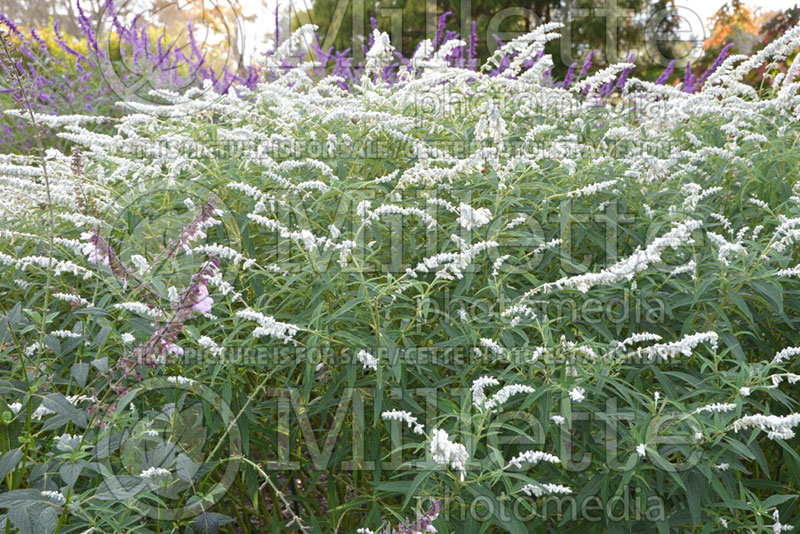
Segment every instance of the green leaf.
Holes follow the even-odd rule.
[[[107,325],[103,326],[98,334],[94,340],[93,346],[99,349],[104,345],[111,331],[111,327]]]
[[[798,497],[798,495],[790,494],[779,494],[770,496],[760,504],[767,509],[773,508]]]
[[[106,477],[96,490],[95,498],[102,501],[125,501],[135,496],[145,490],[147,486],[139,477],[128,475],[123,475],[119,476],[112,476]]]
[[[17,529],[18,534],[42,534],[53,531],[38,530],[43,527],[47,529],[47,525],[40,525],[39,520],[40,515],[43,515],[44,510],[35,509],[40,507],[27,506],[23,507],[17,507],[9,509],[7,516],[12,525]]]
[[[34,504],[43,502],[41,491],[32,489],[18,489],[0,495],[0,508],[13,508],[30,506]]]
[[[82,362],[73,365],[71,369],[71,374],[78,384],[82,388],[86,386],[90,364]]]
[[[69,487],[73,487],[83,468],[83,466],[79,464],[75,463],[63,463],[59,468],[59,473],[61,477],[65,484]]]
[[[75,407],[67,400],[65,396],[59,393],[54,393],[46,396],[42,401],[43,406],[53,411],[57,414],[62,416],[80,428],[85,428],[87,424],[86,412]],[[44,427],[52,427],[52,425],[45,424]]]
[[[0,459],[0,480],[16,469],[22,459],[23,454],[21,450],[18,448],[5,452]]]
[[[193,480],[199,469],[200,465],[195,463],[190,457],[183,453],[178,455],[176,462],[176,472],[178,477],[190,483]]]
[[[108,357],[102,357],[91,362],[91,365],[98,369],[102,373],[106,373],[109,368],[108,361]]]

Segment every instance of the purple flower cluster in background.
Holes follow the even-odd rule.
[[[339,85],[348,90],[351,84],[358,81],[363,71],[363,63],[355,63],[349,49],[339,52],[333,49],[323,50],[318,40],[311,48],[311,52],[320,65],[314,69],[314,76],[320,76],[329,73],[344,79]],[[476,23],[472,22],[471,35],[465,40],[466,45],[453,48],[446,59],[451,66],[473,70],[477,70],[479,59],[477,53],[478,36]],[[732,44],[725,47],[712,65],[698,79],[693,75],[691,62],[687,62],[687,69],[682,85],[682,90],[690,93],[698,91],[706,80],[722,63],[728,55]],[[588,53],[578,73],[576,73],[578,63],[571,63],[563,80],[551,82],[553,86],[567,89],[578,80],[589,75],[594,66],[594,59],[601,50],[595,49]],[[447,21],[452,14],[449,10],[439,17],[436,34],[432,42],[434,48],[442,49],[450,40],[462,38],[459,34],[446,29]],[[616,91],[620,91],[624,89],[634,68],[623,69],[619,76],[600,87],[599,93],[601,100],[607,98]],[[396,50],[396,61],[388,65],[380,75],[384,81],[391,83],[397,80],[397,73],[401,66],[408,66],[411,60]],[[655,82],[658,85],[667,84],[674,71],[677,60],[672,60]],[[514,56],[505,56],[496,67],[488,73],[492,76],[503,75]],[[524,68],[531,68],[545,53],[541,50],[537,55],[524,63]],[[370,34],[367,44],[363,45],[364,54],[374,43],[374,38]],[[626,62],[633,62],[636,56],[632,53],[626,58]],[[372,30],[378,29],[374,18],[370,18]],[[505,44],[495,35],[496,44],[500,47]],[[588,86],[584,92],[589,92]]]
[[[0,29],[7,30],[13,62],[3,53],[0,59],[0,72],[3,78],[0,92],[11,96],[19,108],[25,99],[37,112],[52,114],[90,114],[113,115],[118,112],[114,107],[114,102],[125,98],[146,97],[150,89],[178,90],[200,85],[210,79],[215,91],[223,94],[233,87],[254,88],[260,77],[259,70],[252,66],[232,71],[228,66],[215,70],[196,41],[192,24],[188,25],[189,46],[188,54],[176,43],[165,43],[163,34],[154,43],[148,28],[137,16],[128,26],[119,20],[113,0],[106,0],[101,14],[114,29],[114,37],[101,44],[90,18],[77,0],[77,24],[83,34],[77,37],[86,53],[82,53],[68,43],[61,31],[59,21],[55,21],[52,28],[58,50],[51,50],[35,29],[23,29],[0,12]],[[31,142],[25,122],[21,119],[0,118],[0,151],[12,147],[18,150],[30,148]],[[22,87],[17,83],[15,73],[25,82]],[[127,94],[132,89],[136,94]]]
[[[146,96],[150,88],[180,90],[210,81],[215,91],[222,94],[239,87],[254,88],[262,76],[260,69],[252,65],[231,70],[228,66],[215,70],[207,54],[197,42],[192,24],[187,27],[188,42],[185,50],[175,42],[165,43],[165,34],[154,40],[147,25],[137,16],[127,26],[119,19],[113,0],[105,0],[102,15],[114,31],[108,43],[100,43],[91,19],[85,12],[80,0],[76,0],[81,47],[72,47],[61,33],[57,20],[53,25],[54,40],[59,50],[51,50],[35,29],[23,29],[0,12],[0,29],[5,28],[13,48],[13,61],[0,56],[0,71],[5,81],[0,87],[0,98],[7,93],[20,108],[23,97],[39,112],[54,114],[94,114],[113,117],[119,110],[113,105],[119,100]],[[307,74],[315,78],[333,75],[341,78],[340,85],[346,90],[363,75],[364,64],[354,60],[351,50],[323,50],[318,38],[308,51],[319,64]],[[31,142],[27,124],[20,118],[0,117],[0,151],[29,149]],[[453,67],[475,70],[479,67],[477,25],[473,22],[470,34],[463,45],[452,48],[445,59]],[[698,78],[693,72],[688,61],[681,89],[686,92],[697,92],[730,53],[731,45],[727,45],[713,64]],[[562,81],[549,80],[552,86],[567,89],[590,73],[599,50],[591,50],[578,71],[576,62],[570,65]],[[452,12],[445,12],[439,18],[433,46],[440,49],[461,35],[446,28]],[[625,88],[633,69],[625,69],[620,75],[597,89],[602,100]],[[400,67],[410,65],[410,59],[395,51],[396,60],[385,67],[379,77],[390,84],[396,81]],[[489,73],[493,76],[503,75],[513,58],[505,56]],[[666,84],[675,70],[676,60],[672,60],[655,84]],[[275,49],[280,43],[278,5],[275,12],[276,20]],[[529,68],[542,58],[542,52],[526,61],[524,67]],[[15,82],[14,70],[25,82],[22,89]],[[365,53],[374,42],[371,34],[368,43],[362,46]],[[283,59],[284,68],[291,69],[294,65]],[[372,29],[377,29],[377,22],[371,18]],[[495,36],[499,47],[504,44]],[[626,59],[633,62],[633,54]]]

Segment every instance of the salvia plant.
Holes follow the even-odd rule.
[[[694,90],[636,79],[629,61],[591,73],[576,65],[568,81],[553,83],[545,44],[559,35],[557,23],[506,43],[477,70],[451,59],[461,40],[427,41],[387,79],[387,69],[397,60],[387,35],[375,29],[359,78],[308,75],[320,66],[310,53],[286,68],[315,30],[303,26],[272,54],[253,90],[215,92],[211,81],[183,93],[155,89],[152,102],[128,101],[112,133],[93,132],[94,115],[46,115],[29,103],[7,113],[74,145],[69,153],[40,145],[41,154],[0,156],[0,254],[2,402],[0,525],[6,532],[381,532],[784,532],[796,525],[800,462],[797,451],[800,189],[797,184],[798,140],[800,26],[790,30],[753,56],[726,56]],[[754,68],[776,73],[760,92],[741,82]]]
[[[214,91],[222,94],[242,88],[252,90],[260,78],[270,76],[255,65],[224,64],[233,58],[216,58],[197,42],[192,23],[186,27],[186,44],[166,33],[158,33],[138,16],[126,23],[119,18],[114,0],[105,0],[99,13],[89,15],[76,0],[77,19],[82,35],[75,37],[62,33],[56,20],[50,28],[23,28],[0,12],[0,29],[8,32],[7,49],[0,59],[0,71],[4,79],[0,92],[16,108],[24,98],[37,112],[60,115],[89,114],[99,116],[91,129],[101,132],[113,127],[111,123],[123,110],[115,104],[121,100],[141,100],[151,89],[182,90],[192,87],[202,87],[205,81],[210,81]],[[281,66],[285,70],[293,69],[304,55],[314,59],[307,74],[316,80],[329,74],[342,78],[338,85],[347,90],[359,81],[366,66],[365,62],[355,62],[351,50],[322,49],[318,35],[314,34],[303,42],[294,42],[293,53],[270,51],[262,63]],[[436,49],[438,58],[448,65],[464,69],[477,70],[479,65],[477,54],[477,28],[474,22],[468,40],[462,42],[459,33],[446,29],[450,11],[440,16],[435,37],[432,41],[421,41],[416,50],[424,46]],[[30,126],[23,120],[6,118],[1,125],[0,149],[4,152],[23,152],[32,148]],[[732,45],[727,45],[710,67],[698,77],[693,73],[691,61],[687,61],[685,77],[680,85],[684,92],[696,92],[728,55]],[[380,74],[385,82],[394,83],[402,69],[408,69],[411,59],[392,49],[392,60],[385,63]],[[606,98],[624,87],[633,69],[632,65],[602,83],[600,96]],[[496,58],[488,72],[492,76],[515,74],[507,70],[518,51],[513,50]],[[550,80],[548,84],[566,89],[575,82],[577,63],[572,63],[563,81]],[[592,50],[586,57],[578,77],[586,77],[593,65],[593,58],[599,50]],[[677,60],[672,60],[655,83],[661,85],[669,82]],[[545,54],[541,49],[537,54],[525,60],[526,70]],[[370,35],[364,53],[375,45],[374,36]],[[276,30],[275,43],[281,44],[280,32]],[[68,142],[61,141],[63,150],[72,147]],[[374,17],[371,21],[373,31],[378,28]],[[23,77],[25,84],[17,83],[17,77]],[[278,29],[278,7],[277,3],[275,12]],[[49,144],[58,143],[58,139],[49,139]]]
[[[10,50],[2,55],[0,69],[3,79],[0,91],[16,108],[24,97],[38,112],[58,115],[91,114],[106,118],[106,124],[119,113],[114,103],[120,100],[145,97],[149,89],[185,89],[192,86],[201,86],[205,80],[210,80],[215,91],[224,93],[236,86],[253,88],[258,77],[258,69],[231,64],[214,66],[214,58],[198,43],[191,22],[184,30],[185,38],[157,32],[137,16],[127,23],[120,20],[114,0],[105,0],[99,13],[86,13],[79,0],[76,4],[77,24],[83,34],[75,37],[64,34],[57,19],[49,28],[25,28],[0,13],[0,28],[9,34],[6,44]],[[0,125],[3,129],[0,144],[5,152],[30,150],[32,135],[24,121],[6,121]],[[26,82],[21,85],[14,80],[19,74]]]

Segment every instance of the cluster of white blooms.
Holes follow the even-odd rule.
[[[440,429],[435,429],[432,433],[430,444],[430,452],[434,462],[441,465],[449,465],[451,468],[460,472],[460,479],[463,481],[466,474],[466,466],[469,456],[465,447],[461,444],[450,441],[448,433]]]
[[[517,305],[513,305],[506,309],[501,313],[501,317],[507,318],[508,317],[512,317],[511,326],[514,327],[518,325],[523,317],[529,319],[534,319],[537,315],[534,309],[524,304],[519,304]]]
[[[486,400],[483,407],[487,410],[491,411],[506,403],[512,396],[525,393],[531,393],[536,392],[534,388],[530,386],[518,384],[513,384],[504,386],[490,398]]]
[[[568,198],[577,197],[589,196],[601,191],[611,188],[619,182],[618,178],[606,181],[600,182],[586,186],[582,188],[571,191],[567,193]]]
[[[734,410],[737,405],[733,403],[714,403],[698,407],[695,411],[695,413],[698,414],[705,412],[712,413],[722,413]]]
[[[688,335],[675,342],[659,344],[638,348],[634,354],[639,358],[644,360],[651,361],[658,359],[664,361],[668,361],[680,354],[688,357],[692,355],[692,350],[702,343],[707,343],[711,345],[712,350],[717,351],[719,337],[717,333],[713,332],[704,332]]]
[[[70,294],[58,292],[54,292],[52,296],[57,299],[62,301],[69,302],[75,305],[81,305],[86,306],[91,305],[89,301],[77,295]]]
[[[800,277],[800,265],[791,268],[778,270],[775,274],[779,277]]]
[[[488,349],[493,353],[497,355],[501,355],[504,353],[504,349],[496,342],[488,338],[481,338],[480,341],[481,345]]]
[[[471,386],[472,398],[473,405],[478,408],[482,408],[487,397],[484,391],[486,387],[495,386],[500,384],[499,380],[490,376],[483,376],[474,380]]]
[[[194,384],[195,380],[182,376],[168,376],[166,380],[170,383],[180,385],[186,385],[190,386]]]
[[[741,243],[730,243],[722,236],[713,232],[708,232],[707,234],[710,240],[719,247],[718,257],[718,261],[724,265],[728,266],[730,264],[729,257],[732,255],[745,254],[746,250]]]
[[[782,382],[784,378],[788,379],[789,383],[792,384],[797,383],[800,379],[800,375],[792,373],[785,373],[783,374],[774,374],[769,377],[772,381],[773,387],[778,387]]]
[[[773,534],[779,534],[785,531],[790,531],[794,529],[794,526],[790,525],[782,524],[780,521],[780,514],[778,509],[775,509],[773,513],[773,518],[774,522],[771,528]]]
[[[359,361],[366,370],[368,368],[377,371],[377,367],[379,362],[372,354],[367,351],[362,349],[358,352],[356,356]]]
[[[76,405],[81,402],[96,402],[98,398],[94,395],[75,394],[77,395],[69,395],[65,397],[71,404]]]
[[[572,401],[580,403],[585,399],[585,389],[581,387],[576,387],[571,390],[567,393]]]
[[[241,264],[243,269],[246,270],[256,263],[254,259],[249,259],[241,253],[229,247],[218,244],[205,244],[196,246],[187,251],[188,254],[200,253],[208,255],[213,255],[230,261],[237,265]]]
[[[492,276],[497,277],[503,265],[510,257],[510,255],[504,255],[494,260],[492,267]]]
[[[54,502],[59,505],[62,505],[66,503],[66,498],[61,492],[57,491],[49,490],[41,491],[41,495],[47,499]]]
[[[800,355],[800,347],[787,347],[776,353],[772,361],[775,364],[780,364],[784,363],[794,356]]]
[[[547,350],[544,346],[539,346],[534,348],[530,353],[530,357],[528,360],[529,363],[537,362],[541,357],[547,354]]]
[[[518,490],[529,496],[538,497],[546,495],[567,495],[572,494],[572,489],[563,485],[548,483],[537,485],[531,484],[527,484]]]
[[[141,315],[150,317],[155,319],[162,318],[164,315],[162,311],[156,308],[152,308],[146,304],[139,302],[121,302],[113,305],[114,308],[123,310]]]
[[[686,196],[683,202],[683,205],[689,208],[694,209],[697,205],[699,203],[712,195],[723,191],[722,187],[709,187],[708,189],[704,189],[696,183],[689,183],[682,186],[683,192]]]
[[[643,458],[646,456],[647,452],[647,445],[643,443],[636,445],[636,452],[639,457]]]
[[[564,424],[566,420],[563,416],[558,415],[554,415],[550,417],[552,418],[551,419],[554,423],[555,424],[560,426],[560,425]]]
[[[533,250],[533,254],[537,254],[553,248],[557,247],[563,243],[563,240],[560,238],[555,238],[547,242],[542,243]]]
[[[384,204],[368,212],[367,222],[379,220],[381,216],[390,215],[400,215],[406,217],[415,216],[424,222],[429,229],[435,228],[436,224],[436,220],[430,214],[419,208],[407,207],[389,204]]]
[[[394,47],[391,44],[390,38],[388,34],[375,29],[372,36],[374,41],[372,46],[366,54],[366,63],[364,67],[364,76],[379,76],[384,68],[393,58]]]
[[[779,215],[780,225],[775,229],[773,240],[770,246],[771,249],[779,253],[784,253],[789,246],[794,243],[800,241],[800,218],[787,218]]]
[[[758,414],[743,417],[733,422],[733,428],[735,432],[743,429],[752,428],[758,428],[768,432],[769,439],[780,439],[784,440],[793,438],[795,435],[794,428],[800,425],[800,413],[796,413],[785,416],[767,415]]]
[[[306,250],[310,253],[314,253],[321,247],[329,242],[327,237],[320,237],[316,235],[308,229],[303,229],[299,231],[294,231],[290,230],[278,220],[261,215],[257,213],[248,213],[248,218],[274,232],[278,232],[281,237],[295,241],[303,245]]]
[[[482,241],[471,245],[463,244],[461,252],[451,252],[441,253],[424,259],[415,268],[406,270],[406,275],[412,278],[416,278],[418,273],[424,273],[435,271],[438,278],[453,279],[454,276],[457,280],[463,278],[463,272],[474,260],[481,252],[496,248],[500,245],[495,241]]]
[[[11,265],[15,266],[22,271],[26,271],[32,266],[36,266],[42,269],[52,269],[52,273],[56,276],[66,273],[70,273],[74,276],[80,276],[84,279],[92,278],[92,271],[69,260],[59,260],[42,256],[28,256],[20,258],[14,258],[4,253],[0,252],[0,264]]]
[[[666,234],[655,239],[643,250],[639,249],[633,254],[608,268],[596,273],[589,273],[560,279],[555,282],[545,284],[527,293],[526,297],[531,295],[540,290],[548,293],[551,289],[575,288],[584,293],[594,286],[612,284],[622,280],[632,280],[635,274],[646,269],[652,264],[661,261],[661,255],[668,248],[676,249],[681,245],[695,243],[690,234],[703,225],[700,221],[690,219],[690,220],[678,224]]]
[[[260,326],[253,330],[253,337],[264,337],[266,336],[273,337],[286,343],[292,342],[296,344],[295,336],[300,329],[296,326],[291,324],[278,321],[270,316],[266,316],[250,309],[236,311],[236,316],[241,318],[259,323]]]
[[[629,346],[629,345],[652,341],[661,341],[662,337],[657,334],[646,332],[640,333],[635,333],[629,336],[629,337],[618,343],[618,349],[623,350]]]
[[[670,271],[670,276],[675,276],[686,273],[692,273],[692,279],[696,279],[696,273],[697,265],[694,260],[690,260],[689,262],[683,265],[676,267]]]
[[[50,332],[50,335],[54,336],[54,337],[63,339],[66,338],[73,338],[73,339],[82,337],[82,334],[66,330],[56,330]]]
[[[159,467],[152,466],[148,468],[141,471],[139,477],[146,479],[165,477],[170,475],[170,471],[167,469]]]
[[[139,254],[135,254],[131,256],[131,262],[137,270],[139,275],[143,275],[149,271],[150,267],[149,263],[145,257]]]
[[[469,230],[483,226],[492,221],[492,212],[486,208],[473,209],[469,204],[461,203],[459,207],[459,211],[460,215],[458,220],[460,224],[464,229]]]
[[[535,465],[542,461],[550,463],[560,463],[560,459],[556,456],[545,452],[540,451],[528,450],[519,454],[508,462],[507,467],[514,467],[520,469],[522,468],[523,463],[529,463]]]
[[[207,336],[201,336],[197,341],[199,346],[209,352],[213,356],[218,356],[222,353],[223,349],[215,342],[211,338]]]
[[[723,228],[728,232],[732,232],[733,230],[732,224],[728,218],[723,215],[718,213],[713,212],[709,213],[709,217],[715,219],[722,224]],[[712,241],[718,238],[722,238],[719,235],[709,231],[709,237],[712,237]],[[715,237],[710,236],[714,234]]]
[[[394,420],[406,423],[410,429],[411,427],[414,433],[419,434],[424,434],[424,426],[419,423],[417,418],[413,416],[410,412],[401,410],[391,410],[382,412],[381,417],[386,420]]]
[[[508,229],[512,229],[515,227],[525,223],[528,219],[528,216],[524,215],[525,214],[522,214],[518,215],[507,224],[506,228]]]

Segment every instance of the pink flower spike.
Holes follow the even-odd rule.
[[[203,285],[199,285],[197,289],[197,299],[196,303],[192,307],[192,309],[204,315],[210,313],[213,305],[213,299],[209,295],[207,287]]]

